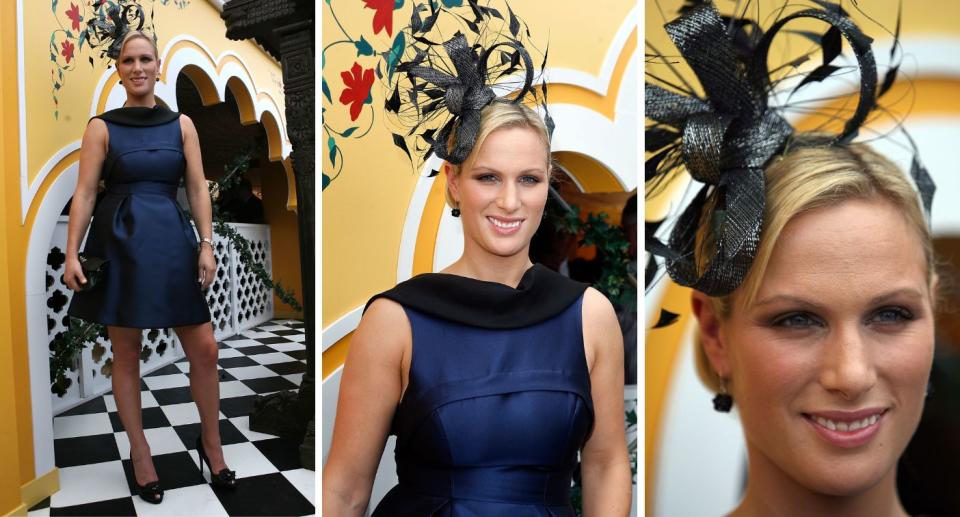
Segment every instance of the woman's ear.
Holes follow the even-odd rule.
[[[453,200],[458,203],[460,202],[459,189],[459,176],[455,171],[453,166],[447,162],[444,162],[443,167],[447,182],[447,187]]]
[[[728,345],[721,331],[721,320],[712,302],[708,296],[694,289],[692,296],[692,309],[697,321],[699,329],[700,343],[710,363],[712,369],[716,374],[725,379],[730,379],[732,369]]]

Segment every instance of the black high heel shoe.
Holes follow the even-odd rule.
[[[135,469],[133,469],[132,456],[131,457],[131,468],[134,472],[133,477],[134,484],[137,488],[139,497],[145,501],[152,504],[159,504],[162,502],[164,493],[162,488],[160,487],[159,480],[153,481],[141,486],[136,479]]]
[[[145,501],[152,504],[159,504],[162,502],[164,493],[162,488],[160,487],[159,480],[148,483],[142,486],[136,483],[134,479],[134,483],[137,487],[139,497]]]
[[[204,451],[202,441],[200,436],[197,437],[196,445],[200,461],[201,475],[203,474],[203,464],[206,464],[211,473],[211,484],[216,487],[231,489],[236,489],[236,480],[235,471],[225,468],[214,474],[210,465],[209,459]]]

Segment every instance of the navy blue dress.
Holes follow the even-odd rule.
[[[84,253],[109,260],[104,279],[90,290],[74,293],[68,312],[72,316],[106,325],[137,328],[164,328],[210,322],[210,313],[198,279],[198,240],[176,201],[177,188],[186,171],[179,115],[161,107],[153,108],[121,108],[100,116],[105,121],[109,134],[109,148],[102,167],[101,178],[105,180],[106,192],[95,208]]]
[[[571,476],[594,421],[589,376],[582,340],[582,283],[576,286],[572,303],[568,292],[565,307],[535,323],[518,328],[488,328],[510,326],[501,310],[518,310],[509,303],[492,308],[492,318],[480,318],[487,328],[446,319],[458,308],[440,304],[432,315],[411,307],[405,298],[382,295],[401,302],[411,325],[413,349],[408,386],[393,418],[391,433],[397,436],[395,455],[399,482],[377,506],[373,517],[575,516],[570,501]],[[463,291],[462,284],[474,282],[510,298],[511,287],[461,278],[451,290]],[[546,267],[537,266],[542,286]],[[478,301],[484,297],[467,294],[463,298]],[[523,296],[523,284],[515,294]]]

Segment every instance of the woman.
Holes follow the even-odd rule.
[[[698,369],[704,382],[718,393],[718,410],[729,410],[730,401],[738,406],[748,450],[748,480],[743,500],[731,515],[906,515],[896,493],[896,464],[920,421],[933,356],[936,285],[931,238],[918,197],[903,172],[863,144],[849,146],[800,148],[766,168],[766,210],[758,253],[743,283],[728,296],[712,297],[694,290],[693,307],[699,326]],[[697,239],[702,243],[712,239],[711,225],[702,220]]]
[[[197,131],[190,119],[158,105],[153,91],[160,72],[159,52],[153,39],[138,31],[129,31],[123,39],[115,64],[127,97],[124,107],[91,118],[82,139],[78,182],[70,210],[64,281],[75,292],[68,314],[106,325],[113,350],[112,387],[119,415],[129,439],[131,460],[140,497],[151,503],[160,503],[164,497],[142,426],[139,370],[141,329],[173,327],[190,361],[191,392],[199,410],[202,431],[196,445],[201,461],[208,464],[214,486],[235,487],[235,474],[225,466],[219,433],[219,391],[217,371],[218,349],[203,292],[212,282],[217,268],[213,254],[211,208],[203,172]],[[83,258],[95,257],[108,260],[102,279],[88,289],[78,250],[93,214],[93,222]],[[175,201],[177,186],[182,176],[201,240],[199,252],[194,234]],[[106,194],[99,203],[95,203],[99,180],[106,181]]]
[[[519,516],[573,515],[568,492],[579,449],[581,457],[584,516],[621,516],[629,514],[631,476],[626,453],[623,420],[623,349],[618,323],[611,305],[599,292],[529,262],[529,243],[543,215],[551,169],[548,131],[542,119],[523,104],[495,101],[480,110],[479,129],[472,149],[460,165],[444,164],[448,202],[463,220],[464,254],[441,273],[420,275],[372,299],[353,338],[344,369],[331,448],[323,476],[324,516],[363,515],[388,433],[397,435],[396,457],[399,483],[380,503],[373,515],[394,516],[460,515]]]

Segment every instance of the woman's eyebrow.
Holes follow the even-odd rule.
[[[812,308],[821,309],[825,307],[824,305],[804,298],[799,296],[784,294],[778,294],[759,300],[752,305],[758,307],[765,305],[770,305],[779,302],[786,302]],[[876,305],[901,297],[906,297],[914,299],[923,299],[922,292],[912,287],[903,287],[901,288],[893,289],[875,296],[869,300],[869,305]]]
[[[821,309],[825,307],[823,305],[801,297],[787,294],[777,294],[754,302],[753,306],[757,307],[774,304],[780,302],[785,302],[816,309]]]
[[[486,164],[475,164],[471,169],[471,171],[479,170],[480,169],[492,172],[501,172],[497,168],[485,165]],[[521,174],[535,173],[546,174],[545,170],[541,168],[529,168],[531,169],[526,169],[519,172]]]

